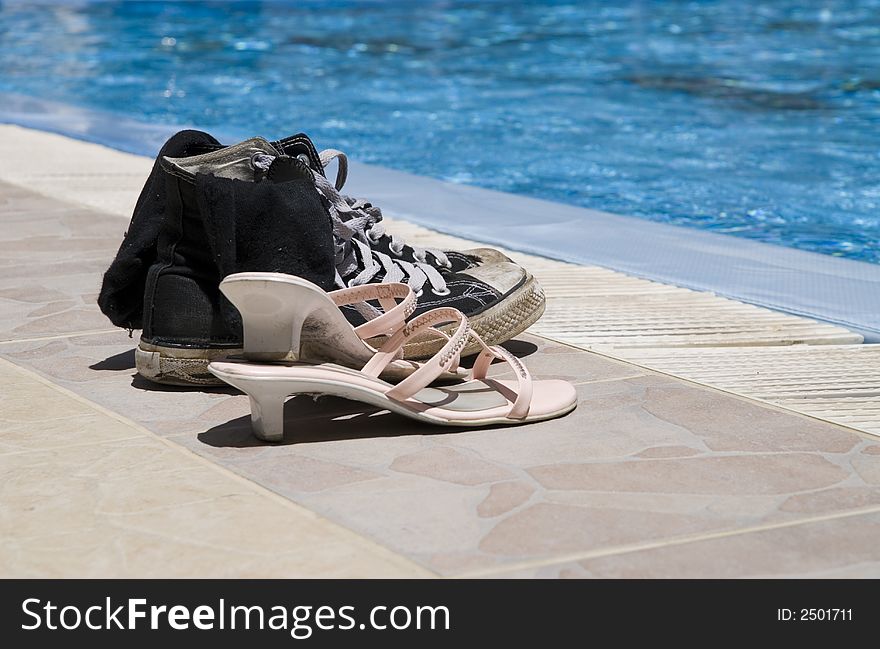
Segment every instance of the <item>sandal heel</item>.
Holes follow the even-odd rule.
[[[310,385],[297,380],[276,381],[268,381],[250,379],[240,380],[223,379],[247,394],[250,400],[252,429],[256,437],[266,442],[278,442],[283,441],[285,424],[284,413],[284,406],[287,399],[308,392]]]
[[[251,413],[252,428],[256,437],[264,441],[273,442],[283,441],[284,436],[284,405],[286,396],[266,395],[259,397],[249,394]]]
[[[252,428],[255,436],[264,441],[273,442],[283,441],[284,435],[284,404],[288,397],[297,393],[297,386],[294,382],[278,381],[267,381],[251,378],[226,374],[215,373],[218,377],[247,395],[250,403]]]
[[[243,354],[246,359],[254,361],[296,360],[299,356],[302,330],[307,319],[315,312],[327,306],[328,298],[318,288],[301,284],[257,277],[250,273],[229,276],[221,282],[220,289],[241,314],[243,331]]]

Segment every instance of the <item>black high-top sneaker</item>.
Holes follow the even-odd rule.
[[[456,307],[469,317],[473,327],[489,345],[506,341],[534,322],[543,310],[543,295],[529,286],[530,275],[511,262],[473,265],[458,274],[423,262],[412,263],[372,249],[356,219],[362,218],[323,176],[295,157],[284,154],[282,148],[258,137],[226,148],[204,133],[184,132],[169,141],[148,180],[117,258],[106,274],[99,304],[114,324],[131,329],[144,328],[136,354],[138,372],[147,378],[162,383],[217,385],[218,381],[206,370],[209,360],[241,350],[241,318],[218,290],[219,281],[228,274],[248,270],[287,272],[307,278],[327,290],[366,283],[400,281],[408,283],[419,295],[416,314],[438,306]],[[408,358],[431,356],[439,349],[440,341],[428,339],[406,347]],[[363,321],[364,313],[350,308],[346,314],[355,325]],[[137,308],[135,295],[141,290],[143,309]],[[277,168],[285,170],[279,183]]]

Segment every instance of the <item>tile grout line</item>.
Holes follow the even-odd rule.
[[[81,396],[49,380],[30,369],[19,365],[7,359],[0,357],[0,363],[4,363],[23,374],[98,412],[134,429],[180,454],[188,457],[196,462],[228,477],[259,495],[313,520],[322,522],[341,532],[344,539],[350,541],[366,550],[376,552],[388,559],[424,573],[423,577],[439,577],[440,575],[408,557],[397,553],[385,546],[315,512],[260,485],[187,449],[179,444],[160,436],[134,421],[127,418]],[[111,443],[116,440],[108,440],[94,444]]]
[[[82,442],[76,443],[57,445],[48,445],[37,448],[7,451],[0,451],[0,457],[25,456],[31,454],[49,451],[54,451],[71,449],[133,440],[142,438],[142,434],[134,434],[130,436],[108,439],[101,441]]]
[[[644,373],[643,373],[629,375],[592,380],[574,381],[567,381],[573,386],[590,385],[641,378],[647,375]],[[514,373],[509,371],[502,373],[486,377],[490,379],[507,379],[505,378]]]
[[[639,374],[636,374],[610,378],[581,381],[572,381],[571,385],[575,386],[599,384],[618,381],[640,378],[646,376],[643,372]]]
[[[107,329],[87,330],[65,334],[51,335],[30,338],[18,339],[0,340],[0,345],[36,342],[51,340],[63,339],[82,336],[87,336],[114,333],[120,330],[119,328]]]
[[[824,522],[880,513],[880,506],[873,506],[821,516],[817,516],[772,524],[747,527],[704,534],[689,535],[663,540],[619,546],[580,553],[572,553],[552,558],[517,563],[450,575],[448,578],[465,579],[497,576],[520,570],[545,567],[592,559],[624,555],[637,552],[681,546],[700,542],[740,536]]]

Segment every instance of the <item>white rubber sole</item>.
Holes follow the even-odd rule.
[[[135,361],[138,374],[152,382],[168,385],[189,386],[195,385],[208,387],[225,385],[222,381],[208,371],[208,365],[211,361],[242,353],[242,348],[216,349],[196,349],[162,346],[140,341],[135,351]]]

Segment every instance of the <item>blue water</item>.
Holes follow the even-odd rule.
[[[227,133],[276,137],[304,129],[323,147],[341,148],[360,160],[431,176],[831,254],[880,263],[880,0],[659,2],[635,1],[618,8],[603,2],[347,1],[325,2],[0,2],[0,90],[109,111],[156,124],[193,124]]]

